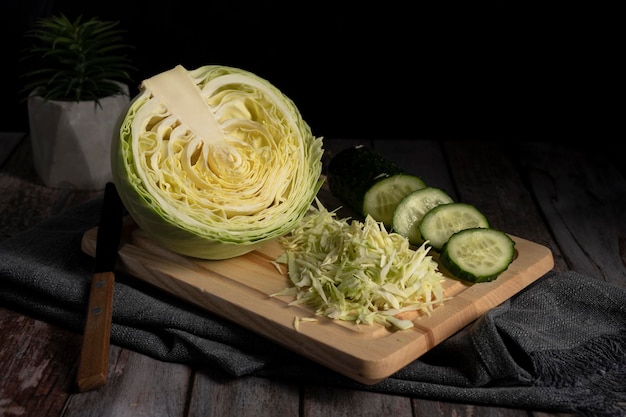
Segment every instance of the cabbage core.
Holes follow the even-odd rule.
[[[251,251],[261,244],[291,231],[303,217],[321,185],[322,139],[314,137],[293,102],[267,81],[249,72],[236,68],[220,66],[204,66],[192,71],[178,67],[143,81],[140,92],[120,119],[119,138],[114,138],[112,157],[114,180],[123,202],[136,223],[154,239],[165,247],[181,254],[207,259],[225,259]]]

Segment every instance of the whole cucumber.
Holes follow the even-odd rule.
[[[361,145],[342,150],[330,160],[327,171],[327,180],[331,193],[349,208],[365,217],[369,214],[377,221],[383,222],[387,228],[391,227],[393,212],[400,200],[409,193],[418,189],[424,188],[426,184],[418,177],[410,174],[375,150]]]

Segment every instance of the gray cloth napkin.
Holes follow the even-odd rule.
[[[374,385],[361,384],[310,361],[228,321],[161,292],[134,278],[117,272],[114,296],[111,342],[161,360],[203,366],[218,367],[233,376],[252,375],[304,383],[321,384],[437,400],[577,413],[588,416],[626,416],[626,290],[568,270],[562,273],[550,272],[521,292],[388,378]],[[83,330],[93,259],[80,251],[80,241],[84,232],[98,223],[103,198],[98,197],[34,227],[0,244],[0,299],[3,306],[79,332]]]

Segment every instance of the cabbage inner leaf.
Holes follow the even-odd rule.
[[[293,102],[267,81],[247,71],[223,66],[205,66],[191,71],[179,66],[144,81],[140,93],[133,101],[120,123],[120,139],[113,157],[114,179],[126,207],[142,229],[168,248],[184,254],[211,259],[230,257],[252,250],[255,244],[283,235],[296,226],[313,200],[322,183],[321,175],[322,139],[314,137]],[[237,248],[214,248],[220,244],[241,245]]]

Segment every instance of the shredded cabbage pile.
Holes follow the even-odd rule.
[[[438,269],[438,264],[428,254],[430,247],[425,244],[413,251],[407,239],[398,234],[387,232],[383,224],[368,216],[362,221],[337,218],[335,211],[328,211],[317,198],[297,228],[278,239],[286,250],[275,262],[287,265],[289,277],[294,286],[272,295],[296,295],[290,305],[306,304],[314,307],[316,315],[371,325],[375,323],[403,330],[413,327],[413,321],[394,317],[401,313],[413,311],[429,314],[436,305],[443,304],[442,274]]]

